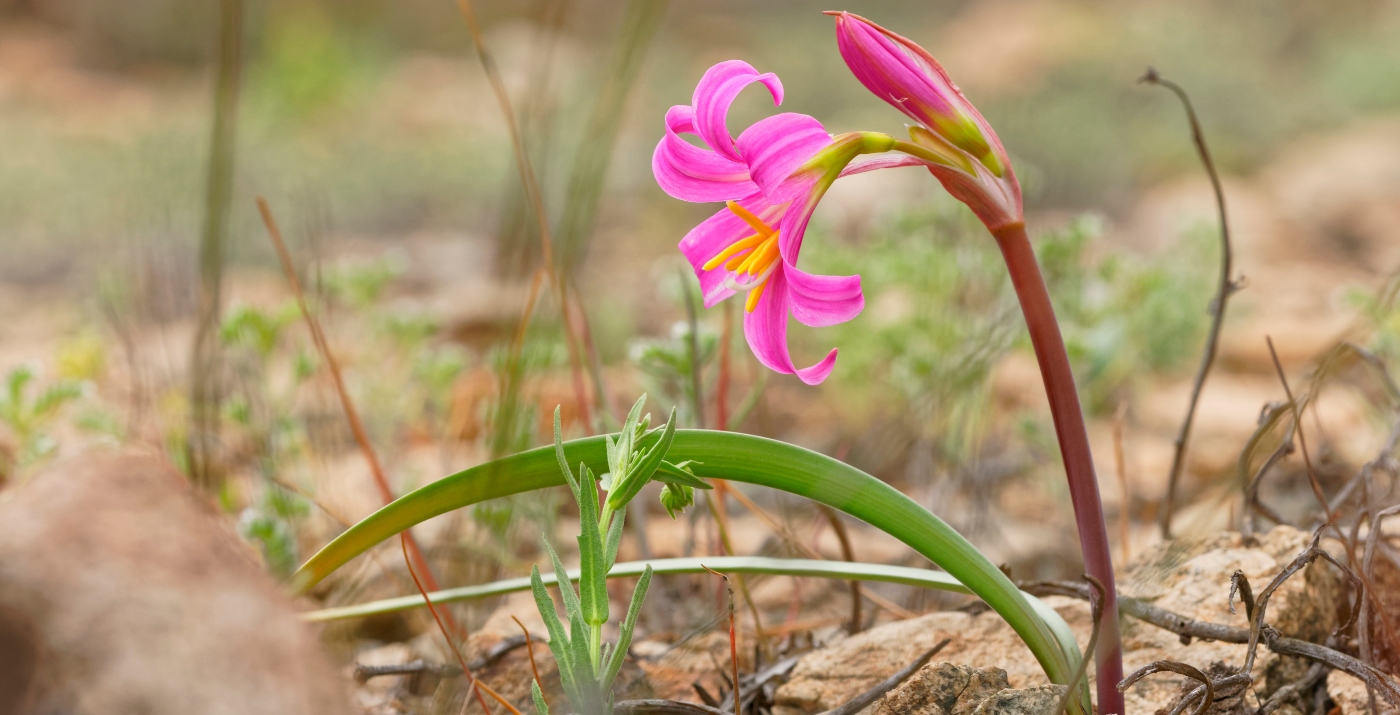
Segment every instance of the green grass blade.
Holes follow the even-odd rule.
[[[775,488],[832,506],[892,535],[944,569],[999,613],[1030,647],[1052,682],[1064,683],[1072,676],[1078,653],[1057,637],[1044,618],[999,569],[947,524],[894,488],[838,460],[795,446],[751,435],[703,430],[677,430],[667,457],[676,461],[695,460],[704,463],[694,466],[696,476],[722,478]],[[302,593],[354,557],[403,530],[432,517],[485,500],[560,484],[562,477],[551,446],[484,463],[425,486],[393,502],[340,535],[305,563],[294,578],[294,586]],[[567,442],[563,447],[568,460],[600,468],[606,466],[606,450],[601,436]]]

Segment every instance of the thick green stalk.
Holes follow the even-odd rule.
[[[1099,644],[1096,649],[1096,674],[1099,712],[1109,714],[1123,714],[1123,698],[1116,685],[1122,680],[1122,653],[1114,575],[1106,527],[1084,419],[1068,357],[1047,288],[1023,223],[1014,223],[993,232],[1002,253],[1022,308],[1043,379],[1065,468],[1087,573],[1100,581],[1105,589]]]
[[[697,476],[746,482],[783,490],[839,509],[892,535],[938,565],[995,609],[1030,647],[1052,682],[1065,683],[1072,675],[1077,653],[1069,653],[1045,620],[999,569],[947,524],[894,488],[838,460],[795,446],[750,435],[702,430],[677,430],[667,457],[675,461],[694,460]],[[298,591],[305,592],[334,570],[380,542],[428,518],[484,500],[561,484],[563,479],[551,446],[489,462],[439,480],[397,500],[344,532],[304,564],[294,578]],[[582,462],[597,470],[606,469],[606,450],[603,436],[565,442],[566,459],[572,464]]]

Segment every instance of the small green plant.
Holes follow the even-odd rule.
[[[609,471],[602,475],[601,485],[585,462],[580,464],[577,478],[569,467],[562,443],[560,411],[556,407],[554,425],[556,461],[580,509],[580,532],[577,538],[580,556],[579,591],[575,592],[560,558],[546,539],[544,543],[554,569],[569,626],[567,634],[537,567],[532,568],[531,583],[536,603],[550,635],[549,647],[558,665],[561,682],[574,708],[584,715],[602,715],[613,712],[612,685],[622,665],[653,572],[648,565],[639,578],[616,644],[602,643],[602,627],[610,620],[606,579],[615,562],[622,535],[626,505],[653,479],[665,483],[662,500],[669,513],[694,501],[692,489],[710,487],[690,472],[690,462],[668,463],[665,458],[675,434],[675,410],[663,427],[648,431],[650,416],[640,416],[647,396],[643,395],[633,406],[618,436],[605,438]],[[531,688],[538,715],[548,715],[549,710],[537,682]],[[608,496],[600,501],[599,485]]]
[[[27,469],[52,456],[57,451],[58,443],[49,430],[64,406],[83,396],[82,384],[69,380],[58,380],[31,397],[29,387],[38,375],[35,368],[29,365],[22,365],[11,370],[6,377],[4,393],[0,393],[0,422],[8,427],[15,441],[15,450],[12,457],[0,452],[0,477]]]

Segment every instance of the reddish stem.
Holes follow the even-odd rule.
[[[1042,375],[1064,464],[1087,573],[1101,582],[1105,588],[1099,643],[1095,653],[1098,712],[1108,714],[1124,713],[1124,700],[1116,685],[1122,678],[1122,654],[1113,570],[1106,527],[1084,419],[1068,357],[1047,288],[1023,224],[1016,223],[993,230],[1019,299]]]

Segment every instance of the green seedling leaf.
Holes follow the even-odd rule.
[[[604,549],[606,564],[605,574],[612,569],[615,562],[623,532],[623,527],[625,520],[626,511],[624,510],[616,513],[613,517],[613,522],[610,524]]]
[[[607,504],[612,511],[620,511],[636,496],[657,471],[672,444],[676,429],[676,412],[673,407],[664,430],[659,439],[629,470],[616,489],[608,495]]]
[[[660,502],[671,518],[675,521],[677,512],[682,512],[694,503],[694,492],[692,488],[682,485],[666,484],[660,495]]]
[[[549,715],[549,709],[539,685],[538,681],[532,679],[531,692],[533,701],[537,715]]]
[[[580,466],[580,533],[577,539],[580,556],[581,581],[579,598],[583,620],[591,626],[600,626],[608,621],[609,607],[606,586],[607,560],[604,553],[603,536],[600,532],[598,495],[592,471],[585,465]]]
[[[554,415],[554,450],[559,469],[562,473],[576,500],[580,500],[580,491],[579,486],[569,466],[562,444],[561,409],[557,405]]]
[[[619,672],[629,648],[635,625],[653,573],[652,569],[648,564],[638,581],[625,619],[621,627],[620,634],[616,646],[607,662],[607,668],[601,681],[605,690],[610,691],[613,683]]]
[[[574,680],[574,664],[571,655],[570,643],[557,613],[555,605],[547,591],[537,566],[534,566],[530,579],[530,584],[537,607],[550,637],[548,645],[557,664],[563,686],[572,696]]]
[[[699,464],[689,460],[678,464],[672,464],[664,459],[653,476],[654,481],[700,489],[712,489],[712,485],[694,475],[690,470],[690,465]]]
[[[566,617],[571,617],[576,613],[582,613],[579,598],[567,576],[567,572],[559,557],[548,541],[544,539],[544,544],[552,563],[556,579],[565,609]]]
[[[1078,647],[1057,638],[1047,619],[986,556],[937,516],[884,482],[838,460],[789,444],[745,434],[704,430],[676,430],[667,456],[675,461],[696,460],[704,464],[691,467],[699,478],[718,478],[770,487],[821,502],[864,521],[898,539],[938,565],[999,613],[1027,644],[1053,683],[1067,684],[1079,662]],[[349,560],[402,531],[435,516],[485,500],[560,485],[562,477],[554,447],[545,447],[490,461],[430,483],[388,505],[345,531],[303,565],[292,581],[297,592],[305,592]],[[606,449],[602,436],[573,440],[559,447],[568,458],[599,470],[606,466]],[[1087,701],[1087,684],[1073,704],[1078,712]]]
[[[590,651],[591,629],[582,619],[579,614],[574,614],[570,620],[570,658],[575,667],[575,674],[578,685],[586,700],[588,692],[596,687],[596,667],[592,660]]]

